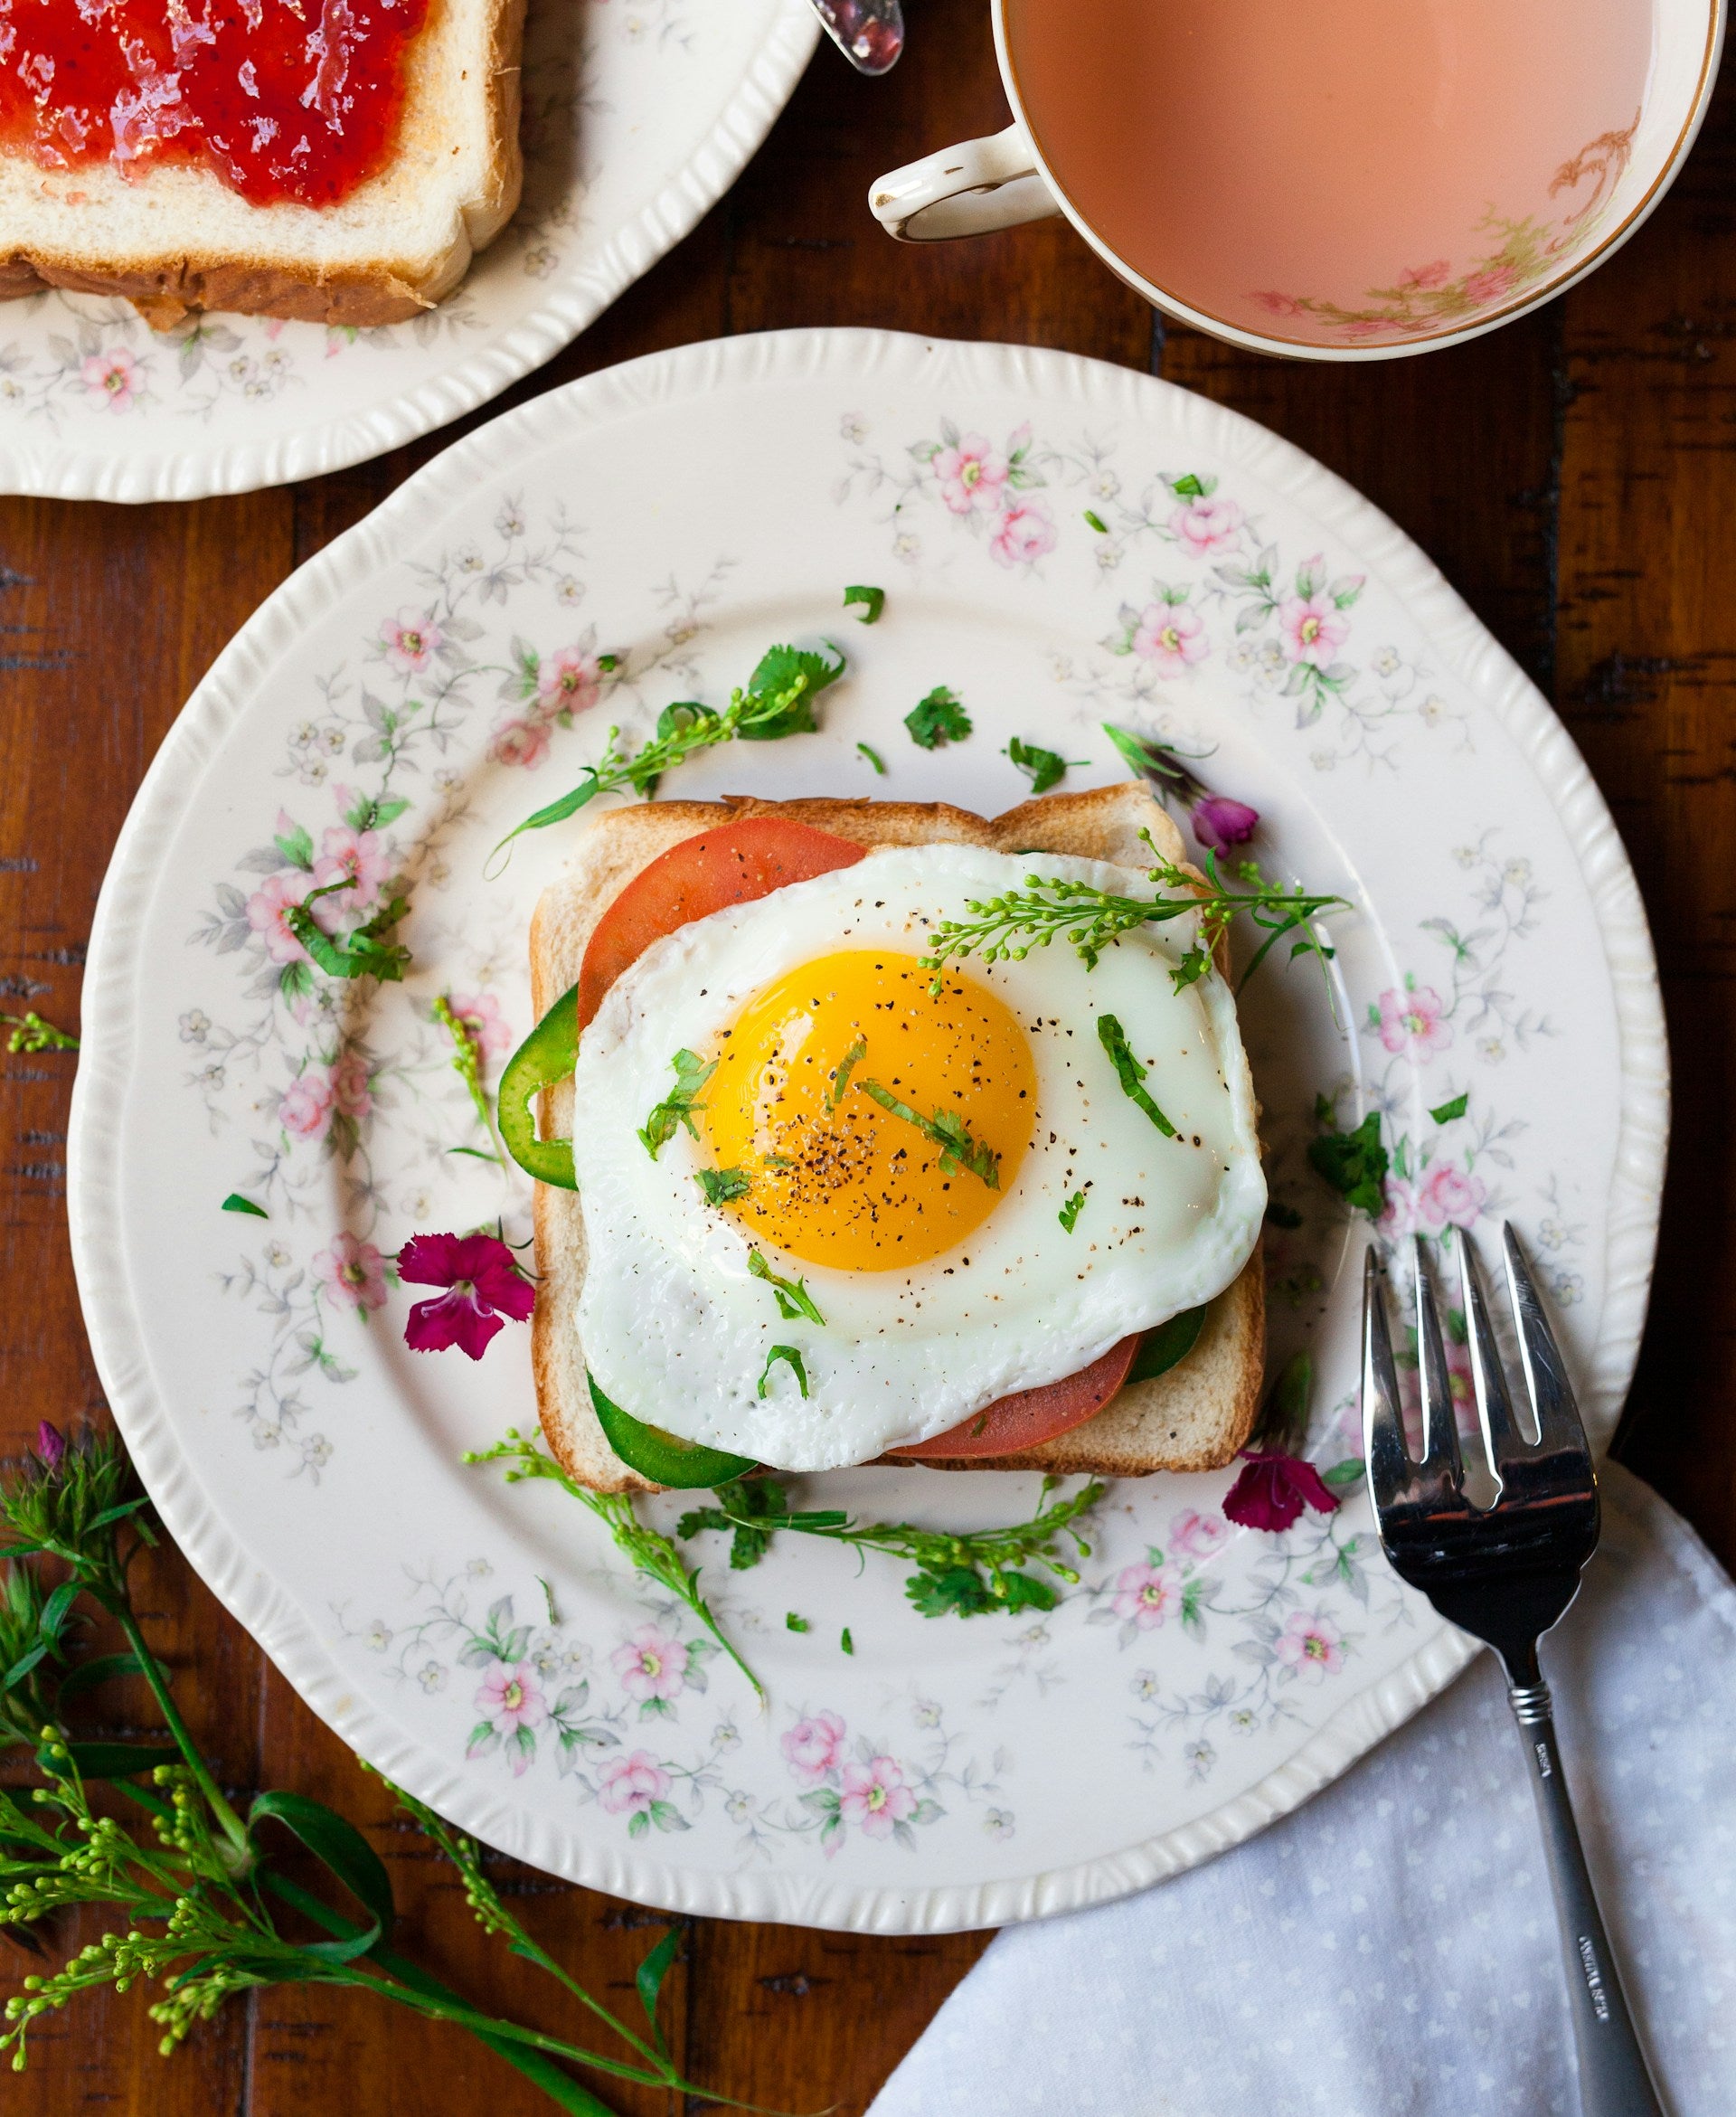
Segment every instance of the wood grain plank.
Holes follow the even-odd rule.
[[[1620,1453],[1693,1520],[1727,1564],[1736,1561],[1736,1229],[1727,1206],[1736,1155],[1736,622],[1731,530],[1736,491],[1736,81],[1727,71],[1699,145],[1656,217],[1600,272],[1570,295],[1566,302],[1559,707],[1609,799],[1639,876],[1657,947],[1673,1048],[1675,1112],[1657,1282]]]
[[[77,1029],[79,982],[98,886],[133,792],[180,703],[232,632],[287,568],[291,504],[277,493],[189,507],[124,508],[0,499],[0,1006],[14,1014],[32,1005],[63,1027]],[[71,1273],[64,1215],[65,1130],[73,1066],[68,1055],[0,1057],[0,1274],[29,1297],[7,1301],[0,1328],[0,1454],[16,1454],[46,1415],[67,1426],[103,1415]],[[161,2060],[145,2009],[155,1994],[138,1990],[90,2002],[50,2020],[34,2039],[31,2071],[6,2077],[8,2117],[61,2117],[74,2108],[204,2117],[242,2106],[247,2074],[247,2010],[238,2006],[171,2064]],[[138,1568],[138,1602],[151,1637],[176,1669],[183,1709],[224,1778],[240,1786],[255,1782],[263,1659],[172,1551],[161,1552]],[[97,1701],[98,1732],[131,1733],[156,1725],[142,1686],[126,1686]],[[75,1946],[103,1930],[95,1914],[68,1922],[63,1940]]]

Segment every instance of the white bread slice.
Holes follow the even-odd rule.
[[[1185,865],[1185,850],[1175,824],[1142,784],[1133,781],[1081,794],[1053,794],[1025,803],[991,821],[949,806],[820,799],[770,802],[735,797],[718,804],[662,802],[605,812],[581,836],[566,872],[542,893],[530,931],[533,1003],[538,1019],[578,978],[586,946],[601,914],[633,878],[671,846],[725,822],[760,814],[788,818],[869,847],[957,841],[1008,852],[1043,851],[1142,866],[1151,863],[1139,834],[1147,830],[1162,855]],[[1263,1275],[1258,1249],[1236,1281],[1210,1305],[1200,1342],[1184,1362],[1163,1376],[1126,1388],[1090,1421],[1053,1441],[1005,1457],[924,1462],[923,1467],[958,1470],[1028,1469],[1119,1477],[1222,1467],[1245,1442],[1258,1408],[1265,1352]],[[601,1492],[658,1489],[620,1461],[609,1447],[590,1407],[583,1356],[574,1321],[586,1269],[589,1241],[578,1194],[538,1184],[534,1202],[539,1295],[533,1321],[533,1357],[541,1424],[552,1453],[577,1480]],[[569,1080],[543,1094],[544,1136],[571,1136],[573,1087]]]
[[[333,206],[318,208],[290,201],[254,205],[205,168],[162,161],[130,180],[108,160],[65,170],[45,169],[22,151],[0,152],[0,299],[52,286],[129,298],[155,327],[169,328],[192,309],[224,309],[362,327],[402,321],[431,307],[451,290],[516,209],[523,180],[519,141],[520,69],[524,0],[434,0],[425,27],[405,52],[405,97],[397,141],[388,166]]]

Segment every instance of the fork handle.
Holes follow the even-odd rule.
[[[1628,2008],[1615,1957],[1600,1915],[1575,1821],[1557,1742],[1548,1685],[1542,1681],[1509,1687],[1510,1702],[1525,1744],[1562,1943],[1577,2054],[1582,2117],[1664,2117],[1663,2107]]]

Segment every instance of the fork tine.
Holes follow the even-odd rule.
[[[1423,1450],[1420,1470],[1444,1477],[1456,1486],[1462,1473],[1455,1413],[1433,1283],[1422,1242],[1419,1237],[1413,1243],[1418,1347],[1421,1395]]]
[[[1503,1477],[1523,1454],[1529,1452],[1529,1443],[1514,1422],[1499,1346],[1490,1318],[1483,1280],[1468,1234],[1462,1226],[1456,1231],[1456,1247],[1465,1303],[1474,1390],[1488,1463],[1497,1478]]]
[[[1503,1224],[1505,1258],[1531,1407],[1539,1430],[1538,1450],[1552,1454],[1571,1451],[1589,1456],[1589,1444],[1558,1346],[1548,1325],[1541,1299],[1511,1223]]]
[[[1401,1498],[1411,1480],[1412,1470],[1406,1450],[1401,1411],[1401,1401],[1385,1308],[1383,1283],[1376,1248],[1372,1244],[1366,1253],[1364,1270],[1362,1393],[1364,1455],[1372,1497],[1380,1514]]]

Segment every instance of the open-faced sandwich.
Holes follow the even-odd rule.
[[[229,309],[359,326],[412,317],[448,293],[514,211],[520,195],[519,70],[524,0],[6,0],[0,25],[0,298],[38,292],[44,284],[129,298],[154,325],[169,327],[192,309]]]
[[[1076,884],[1098,905],[1140,895],[1154,859],[1183,866],[1181,836],[1144,785],[1036,799],[991,821],[952,808],[852,800],[662,802],[601,815],[537,909],[531,940],[538,1026],[500,1083],[500,1123],[516,1156],[537,1177],[534,1370],[543,1434],[568,1474],[596,1492],[718,1485],[761,1465],[799,1473],[883,1460],[1122,1476],[1226,1465],[1249,1437],[1265,1349],[1259,1242],[1266,1202],[1254,1096],[1230,987],[1203,949],[1197,918],[1130,919],[1093,950],[1061,922],[1053,948],[985,944],[982,913],[1036,881],[1063,907]]]

